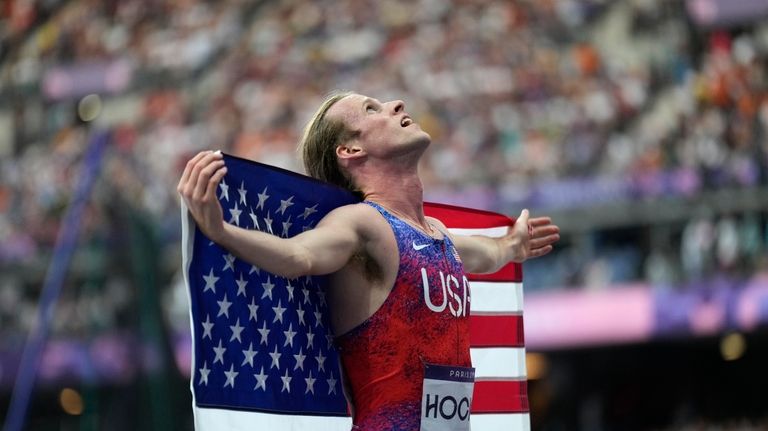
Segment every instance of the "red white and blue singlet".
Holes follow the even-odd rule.
[[[365,201],[381,213],[393,230],[399,250],[399,270],[390,293],[382,305],[369,319],[336,339],[355,409],[354,419],[355,430],[372,431],[419,431],[423,377],[425,364],[432,364],[471,367],[469,343],[469,319],[470,297],[469,286],[463,267],[453,243],[446,234],[442,240],[434,239],[395,216],[376,203]]]

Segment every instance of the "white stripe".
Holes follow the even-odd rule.
[[[491,237],[501,237],[506,235],[510,226],[498,226],[500,227],[482,228],[477,229],[457,228],[449,228],[449,230],[452,234],[457,235],[469,236],[472,235],[479,235]]]
[[[196,374],[196,362],[194,357],[195,347],[194,325],[195,321],[192,310],[192,303],[190,289],[189,271],[192,259],[194,240],[195,223],[183,199],[181,199],[182,240],[182,268],[189,308],[189,320],[191,332],[191,352],[193,352],[190,367],[190,390],[192,394],[193,407],[195,403],[194,381]],[[196,408],[193,408],[193,416],[195,416]]]
[[[523,311],[523,283],[499,282],[490,282],[470,281],[471,297],[471,305],[470,309],[472,314],[479,313],[518,313]]]
[[[525,357],[525,348],[488,348],[478,347],[470,349],[472,365],[475,369],[475,376],[477,379],[482,378],[503,378],[516,379],[523,378],[527,376]]]
[[[219,431],[223,430],[240,431],[266,430],[275,431],[303,431],[307,430],[320,431],[349,431],[352,426],[352,419],[348,417],[303,416],[227,410],[211,408],[202,408],[194,406],[195,431]]]
[[[473,413],[470,417],[471,430],[476,431],[530,431],[530,417],[528,413],[518,414],[489,414]]]

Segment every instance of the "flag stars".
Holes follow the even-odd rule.
[[[230,253],[227,253],[222,256],[223,257],[225,261],[225,265],[222,271],[226,271],[227,269],[231,269],[234,273],[234,266],[235,256]]]
[[[277,307],[272,307],[273,310],[275,314],[275,316],[272,323],[274,323],[278,321],[283,324],[283,313],[285,312],[286,308],[281,306],[281,300],[279,300],[278,305]]]
[[[247,191],[244,187],[244,181],[241,181],[240,189],[239,187],[238,190],[240,201],[243,205],[246,205],[246,197]]]
[[[318,204],[316,204],[311,207],[305,207],[303,214],[298,217],[306,219],[311,215],[317,211],[316,207],[317,209]]]
[[[275,286],[272,282],[270,277],[268,277],[268,279],[266,283],[262,283],[262,288],[263,286],[264,290],[262,294],[261,299],[267,297],[271,300],[273,299],[272,292],[272,291]]]
[[[242,351],[244,355],[244,359],[241,365],[242,366],[244,366],[247,362],[253,369],[254,365],[254,356],[259,352],[254,350],[253,351],[253,347],[252,342],[251,342],[248,349]]]
[[[257,329],[261,336],[261,339],[260,344],[263,344],[268,345],[268,337],[269,333],[271,330],[267,328],[266,320],[265,322],[264,320],[262,328]]]
[[[229,371],[225,371],[224,373],[226,376],[226,381],[224,385],[224,387],[230,386],[234,389],[235,379],[239,373],[239,372],[234,371],[234,364],[231,364],[230,369]]]
[[[200,379],[198,383],[198,385],[200,385],[205,384],[207,387],[208,381],[208,376],[211,370],[207,368],[207,360],[204,364],[203,367],[199,369],[200,375]]]
[[[234,224],[238,226],[240,226],[240,216],[242,212],[243,211],[239,208],[238,203],[235,203],[235,207],[231,209],[229,209],[230,214],[230,218],[229,222],[230,224]]]
[[[328,394],[330,395],[331,393],[335,394],[336,392],[336,385],[337,379],[333,378],[333,374],[331,371],[330,376],[331,377],[327,379],[327,381],[329,388]]]
[[[311,392],[314,396],[314,384],[316,380],[316,379],[312,377],[312,373],[310,369],[309,376],[310,377],[305,378],[306,386],[305,394]]]
[[[264,219],[266,226],[267,232],[274,235],[273,229],[272,226],[273,220],[271,217],[270,213],[268,212],[266,217]]]
[[[286,368],[284,376],[280,376],[283,383],[283,388],[282,386],[281,392],[288,391],[286,392],[290,393],[290,383],[292,378],[289,374],[288,369]]]
[[[286,280],[286,288],[288,292],[288,296],[289,302],[293,302],[294,300],[294,293],[295,287],[291,284],[290,280]]]
[[[305,288],[307,287],[302,287],[303,301],[304,304],[308,304],[310,303],[309,290]]]
[[[292,330],[292,323],[291,323],[288,330],[287,331],[283,331],[286,338],[284,345],[284,347],[288,346],[289,344],[292,348],[293,346],[293,340],[297,332]]]
[[[245,289],[247,285],[247,280],[244,279],[242,273],[240,273],[239,278],[239,279],[235,281],[238,287],[237,294],[238,297],[242,294],[245,298],[246,294],[246,293]]]
[[[284,215],[286,210],[291,206],[294,205],[293,200],[294,196],[290,196],[287,200],[281,200],[281,203],[279,208],[277,211],[281,213],[281,215]]]
[[[220,338],[218,345],[218,347],[213,347],[213,349],[215,353],[215,358],[213,364],[220,362],[221,362],[223,366],[223,356],[227,349],[226,348],[222,346],[222,342]]]
[[[205,281],[205,287],[203,291],[204,292],[208,291],[209,290],[213,291],[215,294],[216,283],[219,279],[219,277],[214,276],[213,269],[211,268],[209,273],[208,275],[204,275],[203,277]]]
[[[279,361],[282,354],[278,351],[278,349],[277,345],[275,345],[274,352],[269,353],[269,355],[272,359],[272,362],[270,368],[277,368],[279,371]]]
[[[229,342],[231,342],[236,339],[237,339],[238,342],[242,343],[241,334],[244,329],[244,327],[240,326],[239,321],[239,317],[236,322],[236,325],[231,325],[229,326],[232,332],[231,338],[230,338]]]
[[[202,339],[204,339],[207,337],[212,340],[212,333],[211,333],[213,326],[214,328],[214,323],[210,321],[210,317],[208,314],[206,317],[206,321],[204,322],[200,322],[202,323],[204,332],[203,333]]]
[[[308,333],[307,334],[307,346],[308,350],[314,347],[313,342],[315,334],[310,329]]]
[[[250,275],[254,272],[256,272],[258,276],[259,274],[260,276],[260,269],[256,266],[255,265],[251,265],[251,269],[249,271],[249,275]]]
[[[262,390],[266,391],[266,382],[268,375],[264,373],[264,367],[262,366],[259,374],[253,374],[257,381],[257,383],[253,390],[255,390],[261,387],[263,389]]]
[[[296,308],[299,324],[306,327],[305,317],[304,319],[305,311],[300,305]]]
[[[300,350],[299,354],[295,354],[293,355],[296,361],[296,366],[295,364],[294,370],[299,369],[304,370],[304,360],[306,359],[306,355],[303,354],[303,349],[300,348]]]
[[[316,361],[318,364],[318,370],[321,371],[325,371],[324,367],[324,363],[327,358],[323,355],[322,351],[319,351],[319,354],[315,356]]]
[[[261,193],[257,193],[258,199],[258,203],[256,207],[257,211],[259,209],[264,209],[264,205],[266,201],[266,200],[271,196],[267,195],[267,187],[265,187],[264,191]]]
[[[291,221],[291,217],[290,215],[286,221],[282,222],[282,226],[283,230],[281,235],[286,238],[288,235],[289,230],[293,223]]]
[[[229,313],[229,308],[232,304],[233,303],[227,300],[227,299],[226,292],[222,301],[216,301],[219,306],[219,311],[217,315],[217,317],[224,315],[228,318],[229,318],[228,311]]]
[[[258,220],[257,216],[253,211],[253,209],[250,209],[248,214],[251,219],[254,229],[261,230]]]
[[[229,187],[224,179],[223,178],[221,182],[219,185],[221,192],[219,199],[224,199],[228,201],[229,200],[229,196],[228,191],[229,191]]]
[[[315,310],[313,313],[315,317],[316,321],[316,326],[322,326],[322,314],[317,307],[318,306],[315,306]]]
[[[255,303],[255,297],[252,297],[252,299],[251,303],[247,306],[249,310],[249,322],[252,318],[256,323],[257,321],[257,314],[259,307],[260,306]]]

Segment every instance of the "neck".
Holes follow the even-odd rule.
[[[376,166],[362,172],[357,181],[368,200],[378,203],[397,215],[423,227],[427,226],[423,210],[423,187],[418,174],[417,166],[389,164],[385,166]]]

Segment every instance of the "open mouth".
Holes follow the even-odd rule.
[[[400,123],[401,125],[401,127],[406,127],[412,124],[413,122],[413,120],[408,116],[403,116]]]

